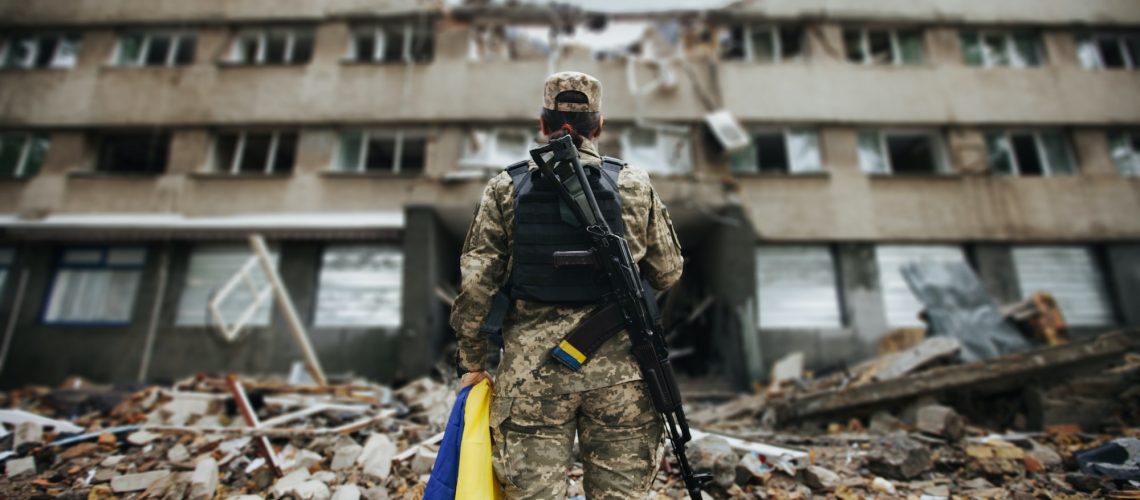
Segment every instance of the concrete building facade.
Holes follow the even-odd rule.
[[[803,350],[811,367],[822,370],[868,357],[886,331],[921,324],[897,266],[910,261],[966,261],[999,302],[1013,302],[1041,288],[1054,292],[1078,334],[1140,324],[1140,165],[1140,5],[1130,0],[765,1],[675,11],[603,12],[561,6],[471,6],[409,1],[223,1],[59,0],[32,3],[0,0],[0,324],[4,325],[0,384],[57,383],[71,373],[113,382],[178,377],[200,371],[285,371],[299,355],[275,306],[252,308],[244,333],[231,343],[218,336],[207,303],[245,259],[244,236],[261,232],[274,246],[277,266],[327,370],[396,381],[429,372],[452,341],[444,299],[456,289],[459,247],[486,179],[534,144],[542,78],[552,70],[583,70],[603,80],[606,126],[600,149],[648,169],[677,226],[687,258],[684,281],[664,299],[667,324],[682,324],[676,343],[694,353],[680,361],[689,372],[719,374],[737,383],[761,380],[773,359]],[[722,108],[750,135],[747,148],[727,153],[705,117]],[[241,291],[219,315],[236,322],[257,293]]]

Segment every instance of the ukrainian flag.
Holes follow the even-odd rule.
[[[423,498],[427,500],[481,500],[501,498],[501,493],[494,479],[492,467],[489,413],[491,396],[489,382],[485,380],[461,390],[448,421],[443,439]]]

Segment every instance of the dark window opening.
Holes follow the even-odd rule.
[[[188,65],[193,63],[196,49],[196,37],[192,36],[184,36],[179,39],[176,50],[174,63],[180,65]]]
[[[803,29],[799,27],[781,27],[779,33],[781,44],[781,50],[783,59],[791,59],[801,56],[803,51]]]
[[[311,35],[307,34],[299,34],[294,38],[294,42],[291,60],[289,62],[293,64],[305,64],[309,62],[312,56],[313,50],[313,39]]]
[[[374,59],[376,40],[374,35],[370,33],[358,33],[355,37],[355,56],[357,61],[371,61]]]
[[[103,172],[124,173],[161,173],[165,171],[170,139],[170,133],[130,133],[128,134],[110,134],[103,137],[101,143],[96,170]]]
[[[733,26],[728,31],[728,36],[721,40],[720,45],[722,58],[727,59],[743,59],[745,55],[743,28],[742,26]]]
[[[399,62],[403,60],[404,48],[404,30],[398,27],[385,29],[384,34],[385,38],[383,60],[390,62]]]
[[[52,62],[60,40],[56,37],[41,37],[39,48],[34,65],[36,67],[48,67]]]
[[[888,135],[887,140],[887,146],[890,164],[892,173],[904,175],[909,174],[931,174],[938,173],[938,165],[936,159],[936,152],[931,138],[923,135]]]
[[[1011,146],[1017,161],[1020,175],[1042,175],[1044,170],[1041,159],[1036,146],[1036,141],[1032,135],[1026,135],[1016,134],[1010,136]]]
[[[152,36],[149,41],[149,47],[144,64],[148,65],[157,66],[165,65],[171,48],[171,39],[166,36]]]
[[[868,44],[870,52],[870,59],[872,63],[889,64],[893,62],[893,55],[891,45],[890,34],[885,31],[868,31]]]
[[[858,63],[863,63],[863,53],[861,39],[861,32],[856,29],[845,29],[843,33],[844,43],[848,61]]]
[[[1121,68],[1125,67],[1125,61],[1124,56],[1117,38],[1112,37],[1110,38],[1102,38],[1097,41],[1099,47],[1103,64],[1107,68]]]
[[[272,171],[277,173],[286,172],[291,172],[295,162],[297,143],[297,133],[279,133],[278,138]]]
[[[771,134],[759,134],[754,137],[754,143],[757,153],[757,162],[760,172],[788,172],[788,157],[783,134],[779,133]]]
[[[413,29],[411,52],[412,59],[417,62],[431,62],[434,51],[434,38],[432,30],[418,29]]]
[[[281,64],[286,62],[286,48],[288,41],[287,35],[278,33],[269,33],[266,38],[265,58],[264,62],[268,64]]]
[[[396,155],[396,139],[392,137],[374,137],[369,140],[367,147],[365,170],[394,170]]]
[[[422,137],[413,137],[415,138],[404,137],[403,144],[401,162],[401,172],[420,172],[424,169],[426,153],[426,139]]]

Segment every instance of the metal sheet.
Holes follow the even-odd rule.
[[[918,318],[918,314],[924,306],[911,292],[900,271],[906,263],[966,263],[966,258],[961,247],[946,245],[931,246],[909,245],[883,245],[876,248],[876,257],[879,273],[879,280],[888,326],[892,328],[905,327],[920,327],[924,325]]]
[[[1089,248],[1078,246],[1036,246],[1013,248],[1013,259],[1022,296],[1026,297],[1038,291],[1047,291],[1055,297],[1068,324],[1076,326],[1100,326],[1114,324],[1114,319],[1106,288],[1103,274]]]
[[[827,246],[768,246],[758,248],[756,252],[758,297],[758,321],[760,329],[791,328],[837,328],[842,326],[836,282],[835,269],[832,253]]]

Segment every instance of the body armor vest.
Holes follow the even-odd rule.
[[[589,251],[593,244],[582,228],[564,222],[563,211],[568,211],[561,200],[555,182],[545,178],[540,171],[529,171],[526,161],[509,166],[507,170],[514,185],[515,220],[512,269],[509,287],[510,298],[550,303],[579,305],[600,302],[612,289],[603,270],[598,265],[555,266],[554,252]],[[606,222],[614,233],[624,235],[621,200],[618,188],[618,176],[625,162],[605,156],[599,168],[583,165],[593,192]]]

